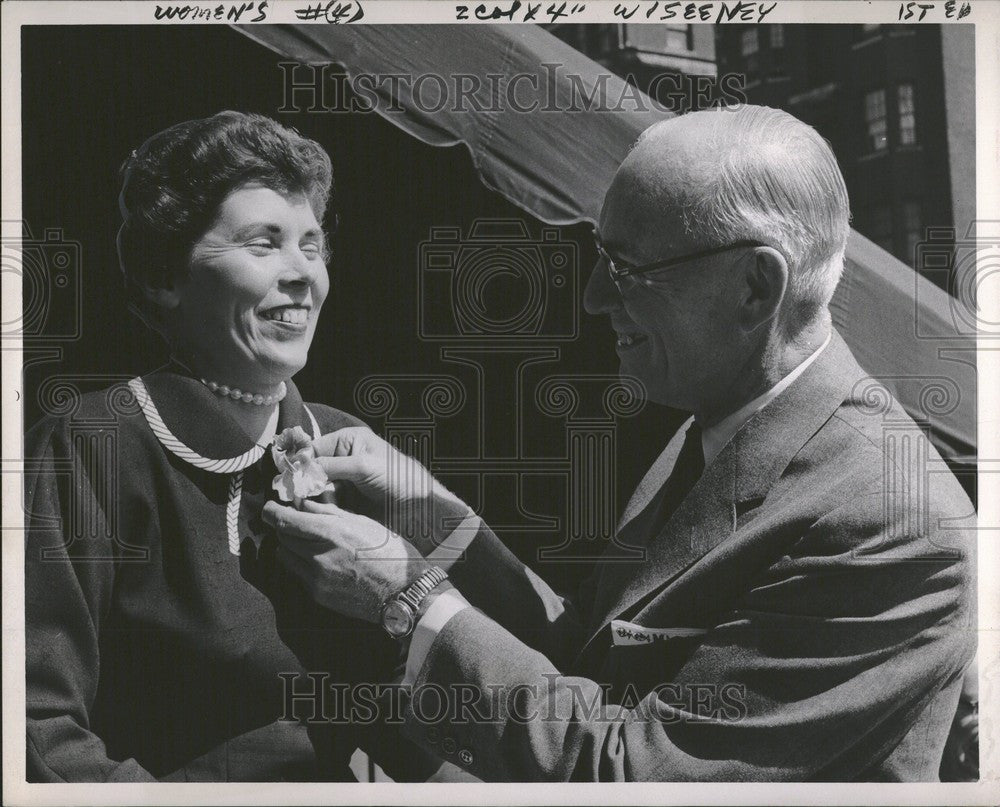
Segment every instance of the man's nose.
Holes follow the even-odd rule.
[[[584,293],[584,308],[591,315],[609,314],[622,306],[621,296],[616,285],[611,278],[603,259],[599,259],[593,268]]]

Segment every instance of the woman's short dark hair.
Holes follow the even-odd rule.
[[[224,198],[235,189],[250,184],[259,184],[286,195],[301,194],[307,198],[318,221],[323,220],[333,184],[330,158],[319,144],[263,115],[225,110],[209,117],[178,123],[152,136],[126,160],[122,167],[122,190],[118,200],[123,220],[118,237],[118,255],[132,303],[149,325],[143,288],[185,271],[191,247],[210,226]]]

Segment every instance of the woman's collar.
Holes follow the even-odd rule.
[[[211,391],[179,364],[171,363],[156,371],[133,381],[128,384],[136,396],[146,421],[164,446],[177,456],[198,467],[218,473],[232,473],[257,462],[276,432],[297,424],[312,432],[312,420],[294,383],[288,380],[286,398],[279,404],[276,422],[272,420],[263,437],[249,435],[231,415],[232,404]]]

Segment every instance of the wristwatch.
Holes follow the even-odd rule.
[[[413,632],[416,622],[416,615],[422,602],[431,591],[447,579],[447,574],[440,568],[435,566],[422,574],[411,584],[387,600],[381,610],[381,625],[393,639],[404,639]]]

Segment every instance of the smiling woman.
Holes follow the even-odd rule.
[[[359,742],[346,725],[307,726],[287,717],[288,676],[312,685],[299,659],[314,661],[338,685],[387,678],[396,648],[372,627],[316,609],[269,555],[274,539],[259,517],[276,472],[266,449],[280,430],[297,427],[312,437],[360,422],[344,412],[302,400],[291,378],[305,365],[319,314],[329,291],[323,222],[331,184],[330,160],[319,145],[263,116],[226,112],[179,124],[151,137],[125,162],[120,204],[119,256],[134,310],[170,344],[172,362],[121,387],[81,396],[70,413],[43,419],[26,436],[26,454],[35,470],[26,481],[27,768],[29,781],[213,781],[351,779],[348,760]]]
[[[190,270],[173,288],[156,290],[160,303],[174,307],[170,315],[172,340],[200,376],[227,381],[230,387],[272,389],[299,370],[305,363],[319,313],[330,288],[323,256],[323,235],[315,214],[304,195],[286,197],[267,187],[252,185],[233,190],[223,201],[211,226],[191,247]],[[210,343],[218,347],[209,353],[201,348]]]
[[[125,164],[120,206],[123,218],[118,240],[120,259],[135,311],[167,340],[175,357],[200,376],[229,388],[266,396],[304,366],[319,312],[329,290],[325,237],[320,222],[326,211],[332,180],[329,158],[319,145],[262,116],[223,111],[209,119],[180,123],[150,138]]]

